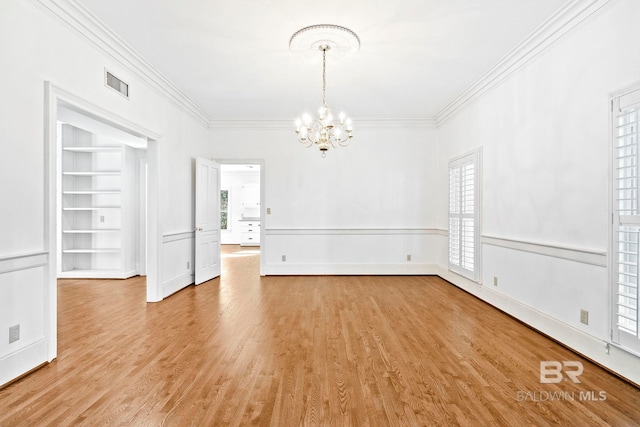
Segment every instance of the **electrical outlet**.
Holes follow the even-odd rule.
[[[406,260],[409,261],[413,260],[412,259],[412,255],[411,254],[407,254],[406,256]]]
[[[281,260],[282,258],[282,262],[286,262],[286,255],[282,255]]]
[[[10,344],[20,339],[20,324],[13,326],[12,325],[9,329],[9,342]]]
[[[269,216],[271,213],[271,208],[268,207],[266,210],[266,212]]]
[[[191,262],[187,261],[186,266],[187,269],[191,268],[190,267],[190,263]]]
[[[586,325],[588,325],[589,321],[589,312],[586,310],[585,309],[581,309],[580,312],[580,322]]]
[[[493,280],[493,284],[494,286],[498,286],[498,277],[496,276],[494,276]]]
[[[105,218],[104,215],[101,215],[100,218],[100,222],[103,223],[105,222]]]

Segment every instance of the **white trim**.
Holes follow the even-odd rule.
[[[423,129],[436,128],[438,124],[434,118],[364,118],[358,119],[354,118],[354,128],[363,129]]]
[[[437,275],[440,270],[439,266],[435,264],[423,263],[397,263],[393,264],[357,263],[346,263],[342,264],[332,263],[276,263],[274,264],[265,264],[266,275],[360,275],[364,276],[373,275]]]
[[[245,130],[249,129],[260,130],[290,130],[295,131],[295,127],[294,120],[278,119],[269,120],[249,119],[228,119],[226,120],[212,120],[209,124],[209,128],[219,130]]]
[[[194,273],[186,273],[182,275],[174,278],[162,284],[162,298],[166,298],[171,295],[188,286],[195,282],[195,277]]]
[[[206,111],[189,98],[186,94],[145,59],[122,39],[104,24],[82,4],[76,0],[37,0],[41,5],[68,25],[78,32],[98,49],[139,77],[151,87],[175,105],[192,116],[205,126],[210,123],[211,118]]]
[[[448,231],[444,229],[434,228],[378,228],[374,229],[356,228],[265,228],[265,235],[437,235],[448,236]]]
[[[607,253],[604,251],[598,251],[589,249],[570,247],[553,244],[512,239],[486,235],[482,235],[481,242],[483,244],[527,252],[535,254],[548,256],[601,267],[607,267]]]
[[[0,258],[0,274],[40,267],[45,267],[47,265],[49,254],[46,250],[32,253],[4,256]]]
[[[354,118],[354,129],[427,129],[437,127],[437,122],[431,118],[362,118],[360,119]],[[250,119],[229,119],[227,120],[212,120],[209,125],[209,128],[223,130],[245,130],[249,129],[258,130],[288,130],[294,132],[295,125],[293,120],[281,119],[266,120]]]
[[[45,81],[46,90],[53,91],[55,96],[55,102],[61,102],[64,107],[90,117],[115,128],[142,138],[157,140],[161,138],[161,134],[139,125],[123,117],[117,115],[105,109],[98,105],[84,99],[50,82]]]
[[[138,274],[135,268],[128,271],[119,271],[99,270],[72,270],[66,271],[59,273],[58,278],[82,278],[103,279],[125,279],[130,278]]]
[[[190,239],[194,239],[195,237],[195,232],[193,231],[183,231],[185,232],[180,232],[164,234],[162,237],[162,243],[167,243],[181,240]]]
[[[435,116],[435,120],[439,125],[463,110],[468,105],[483,95],[533,59],[562,37],[610,2],[612,0],[571,0],[532,33],[522,42],[501,59],[488,71],[447,105]]]
[[[19,372],[22,375],[53,359],[47,359],[47,341],[46,337],[40,337],[32,342],[23,346],[12,352],[0,357],[0,388],[9,382],[15,379],[15,373]]]

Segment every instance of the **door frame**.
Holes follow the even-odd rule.
[[[266,189],[265,172],[266,167],[264,158],[216,158],[215,161],[222,166],[225,165],[260,165],[260,218],[261,222],[260,233],[260,276],[265,276],[265,264],[267,249],[267,241],[265,237],[266,223],[266,214],[267,210],[265,200]]]
[[[147,302],[161,300],[158,288],[160,243],[159,234],[160,226],[158,176],[158,157],[157,142],[161,139],[161,135],[126,119],[48,81],[44,81],[44,88],[44,192],[43,196],[44,218],[43,230],[44,246],[49,255],[45,266],[44,313],[48,360],[56,359],[57,353],[57,245],[58,240],[57,229],[57,188],[59,168],[57,156],[57,121],[59,104],[111,126],[147,140],[148,182],[147,204],[148,208],[146,246],[147,244]]]

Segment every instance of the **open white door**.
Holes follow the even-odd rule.
[[[196,162],[195,229],[195,284],[197,285],[220,275],[221,269],[219,211],[220,189],[220,168],[218,163],[204,158],[197,158]]]

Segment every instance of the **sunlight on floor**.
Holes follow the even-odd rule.
[[[222,258],[237,257],[253,256],[261,254],[260,253],[260,249],[242,249],[244,250],[237,251],[230,253],[222,254]]]

